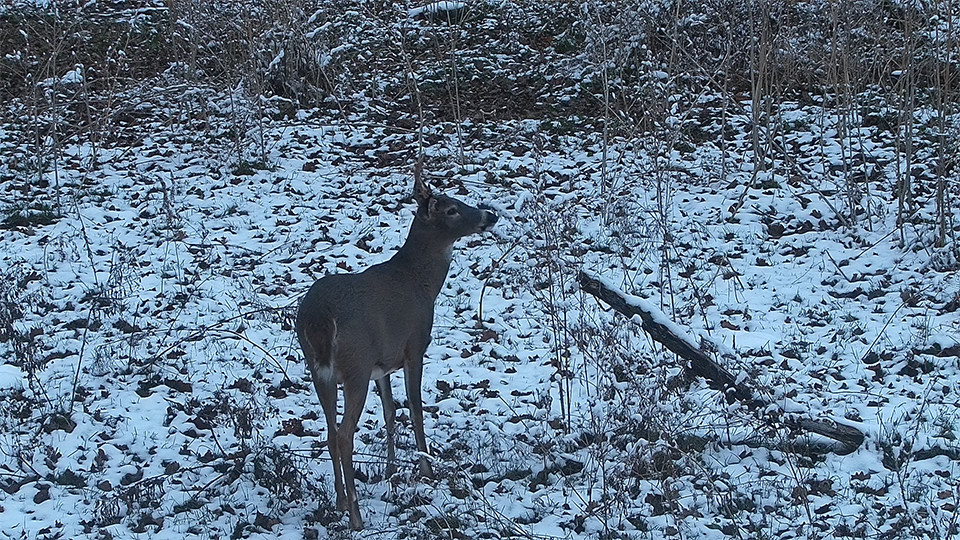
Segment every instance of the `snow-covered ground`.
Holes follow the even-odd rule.
[[[743,132],[722,155],[712,144],[655,161],[630,141],[612,144],[604,187],[599,142],[528,123],[497,125],[498,143],[472,147],[460,166],[453,138],[428,148],[427,168],[437,189],[469,200],[491,202],[502,217],[493,234],[461,241],[440,299],[424,377],[427,434],[438,477],[417,480],[415,450],[405,409],[399,412],[400,473],[383,480],[385,445],[378,399],[369,399],[357,438],[365,537],[835,537],[946,537],[957,525],[957,275],[934,267],[923,223],[897,228],[891,189],[896,159],[880,134],[866,150],[882,169],[867,194],[872,214],[843,227],[823,169],[838,142],[810,122],[794,133],[803,174],[751,173],[747,136]],[[410,160],[381,165],[393,150],[413,141],[384,127],[304,119],[267,128],[268,169],[237,171],[227,146],[159,125],[139,145],[100,149],[93,167],[89,147],[69,145],[41,198],[59,202],[60,217],[9,222],[0,233],[4,329],[0,536],[8,538],[125,538],[310,537],[347,534],[345,521],[332,507],[332,475],[319,408],[291,329],[296,301],[315,279],[329,272],[357,271],[391,256],[412,219]],[[636,326],[577,289],[574,275],[583,268],[638,295],[711,344],[719,361],[782,410],[844,421],[867,434],[864,444],[849,455],[805,455],[789,450],[799,435],[770,427],[696,380],[683,380],[680,362],[647,339]],[[32,189],[7,165],[3,192]],[[403,400],[402,378],[394,376],[395,396]],[[5,155],[26,156],[27,149],[5,147]],[[796,107],[798,119],[820,113]]]
[[[751,102],[704,91],[695,98],[670,95],[673,74],[647,65],[650,84],[665,105],[653,135],[577,114],[598,108],[593,82],[559,51],[602,36],[540,32],[550,23],[489,4],[438,2],[401,10],[402,23],[386,29],[365,11],[316,12],[308,38],[347,49],[323,52],[320,64],[343,78],[326,82],[358,102],[300,111],[236,85],[231,93],[202,86],[179,64],[109,102],[90,100],[96,67],[70,64],[36,86],[53,99],[42,112],[14,99],[5,106],[0,141],[0,538],[556,538],[944,538],[958,534],[960,480],[957,407],[960,375],[960,284],[953,214],[947,246],[938,246],[936,115],[917,106],[912,191],[898,214],[897,180],[906,174],[902,138],[885,119],[904,116],[879,104],[857,124],[818,97],[778,104],[753,117]],[[501,217],[493,232],[459,241],[438,305],[423,383],[427,437],[437,478],[420,480],[401,373],[392,377],[398,406],[398,474],[384,479],[386,446],[379,400],[370,395],[355,441],[364,532],[349,532],[345,516],[336,511],[324,420],[292,329],[297,302],[315,280],[331,272],[355,272],[387,259],[404,241],[415,207],[409,197],[422,119],[426,175],[438,192],[493,206]],[[634,296],[667,326],[688,336],[768,406],[755,411],[689,376],[678,358],[576,284],[582,270]],[[412,120],[406,88],[407,60],[423,81],[417,91],[447,100],[448,53],[460,62],[462,102]],[[835,421],[863,432],[864,442],[849,452],[796,428],[798,421]],[[435,33],[430,19],[455,12],[471,21],[474,36]],[[296,64],[293,46],[268,56],[268,73]],[[423,49],[412,60],[382,45],[400,36]],[[366,65],[373,83],[346,81]],[[948,190],[957,186],[956,171],[945,169]],[[111,121],[101,126],[86,122],[96,113]],[[772,132],[753,132],[757,118]]]

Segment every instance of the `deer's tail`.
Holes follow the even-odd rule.
[[[337,327],[335,319],[328,317],[322,317],[304,324],[299,334],[301,344],[307,365],[313,374],[330,373],[333,368],[333,359],[336,347]]]

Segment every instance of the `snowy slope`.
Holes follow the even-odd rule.
[[[908,173],[899,131],[864,117],[855,125],[821,97],[777,104],[756,115],[736,94],[671,95],[680,84],[651,62],[639,69],[650,81],[613,81],[620,89],[651,91],[663,114],[647,133],[625,116],[608,131],[599,109],[597,74],[560,51],[630,33],[627,22],[607,33],[547,32],[555,18],[572,17],[561,4],[527,12],[503,4],[442,2],[399,10],[402,20],[391,27],[362,10],[316,11],[308,38],[342,47],[319,56],[337,78],[323,108],[288,109],[293,101],[263,98],[241,84],[223,92],[186,77],[177,63],[96,105],[112,123],[88,138],[84,83],[90,66],[70,65],[35,86],[62,101],[39,114],[18,99],[4,105],[0,150],[0,538],[777,538],[943,538],[957,534],[960,448],[956,440],[960,361],[960,298],[955,231],[948,246],[937,246],[935,111],[916,107],[917,147]],[[413,215],[411,168],[420,147],[419,120],[424,122],[425,169],[436,190],[496,208],[501,218],[492,233],[459,242],[438,306],[424,373],[426,429],[437,479],[420,480],[400,373],[392,378],[398,406],[398,474],[384,479],[386,447],[379,400],[370,395],[356,439],[360,502],[367,529],[354,534],[335,507],[324,421],[292,329],[297,302],[314,280],[330,272],[355,272],[387,259],[403,242]],[[702,380],[688,377],[679,359],[576,285],[582,269],[636,296],[770,404],[760,412],[728,400]],[[839,421],[864,433],[864,443],[850,453],[823,451],[823,440],[786,426],[795,418]],[[443,104],[413,119],[406,60],[383,44],[409,38],[422,97]],[[120,7],[110,14],[143,23],[164,10]],[[444,79],[455,56],[462,84],[456,107]],[[907,174],[916,180],[903,216],[898,215],[898,183]],[[453,12],[468,22],[452,30],[431,20]],[[42,120],[60,131],[39,143],[32,137]],[[296,64],[271,50],[267,72]],[[774,130],[752,140],[758,117]],[[904,115],[877,105],[876,115]]]
[[[877,214],[866,227],[844,227],[807,180],[763,172],[751,187],[744,140],[725,158],[707,145],[660,166],[629,145],[615,145],[614,188],[599,189],[600,149],[560,135],[549,139],[536,124],[497,126],[503,143],[474,151],[471,164],[459,168],[444,145],[430,147],[428,169],[441,190],[494,204],[503,216],[494,234],[458,245],[450,277],[440,298],[424,379],[428,435],[439,479],[419,482],[414,476],[415,446],[401,409],[400,474],[384,481],[384,437],[377,399],[369,399],[357,441],[366,536],[605,537],[764,535],[779,537],[935,535],[952,527],[956,497],[956,357],[921,353],[935,344],[956,350],[956,275],[935,270],[912,228],[901,247],[885,180],[873,185]],[[269,168],[237,175],[225,148],[158,128],[138,146],[103,150],[93,168],[83,147],[69,147],[59,176],[63,216],[48,224],[7,226],[2,232],[5,306],[18,310],[3,346],[3,535],[12,538],[294,536],[343,532],[346,524],[331,506],[332,478],[319,408],[290,328],[296,302],[313,280],[327,272],[356,271],[387,258],[401,244],[412,215],[408,166],[378,166],[378,157],[410,139],[383,128],[306,120],[269,127]],[[867,441],[851,455],[802,456],[785,450],[795,434],[767,427],[699,381],[683,381],[677,361],[576,287],[573,277],[583,267],[645,297],[680,325],[716,344],[721,362],[788,411],[845,420],[867,434]],[[804,164],[813,172],[825,158],[811,150]],[[870,151],[882,161],[893,160],[882,143]],[[720,178],[717,166],[726,158],[728,177]],[[808,132],[819,148],[829,137]]]

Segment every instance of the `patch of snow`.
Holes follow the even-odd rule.
[[[459,10],[465,8],[467,3],[458,1],[444,0],[443,1],[433,2],[417,8],[412,8],[408,10],[408,18],[415,18],[424,14],[434,14]]]

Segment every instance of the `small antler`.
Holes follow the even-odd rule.
[[[424,155],[420,154],[414,166],[413,175],[414,173],[414,199],[420,204],[422,204],[430,198],[432,194],[430,187],[422,180],[423,156]]]

